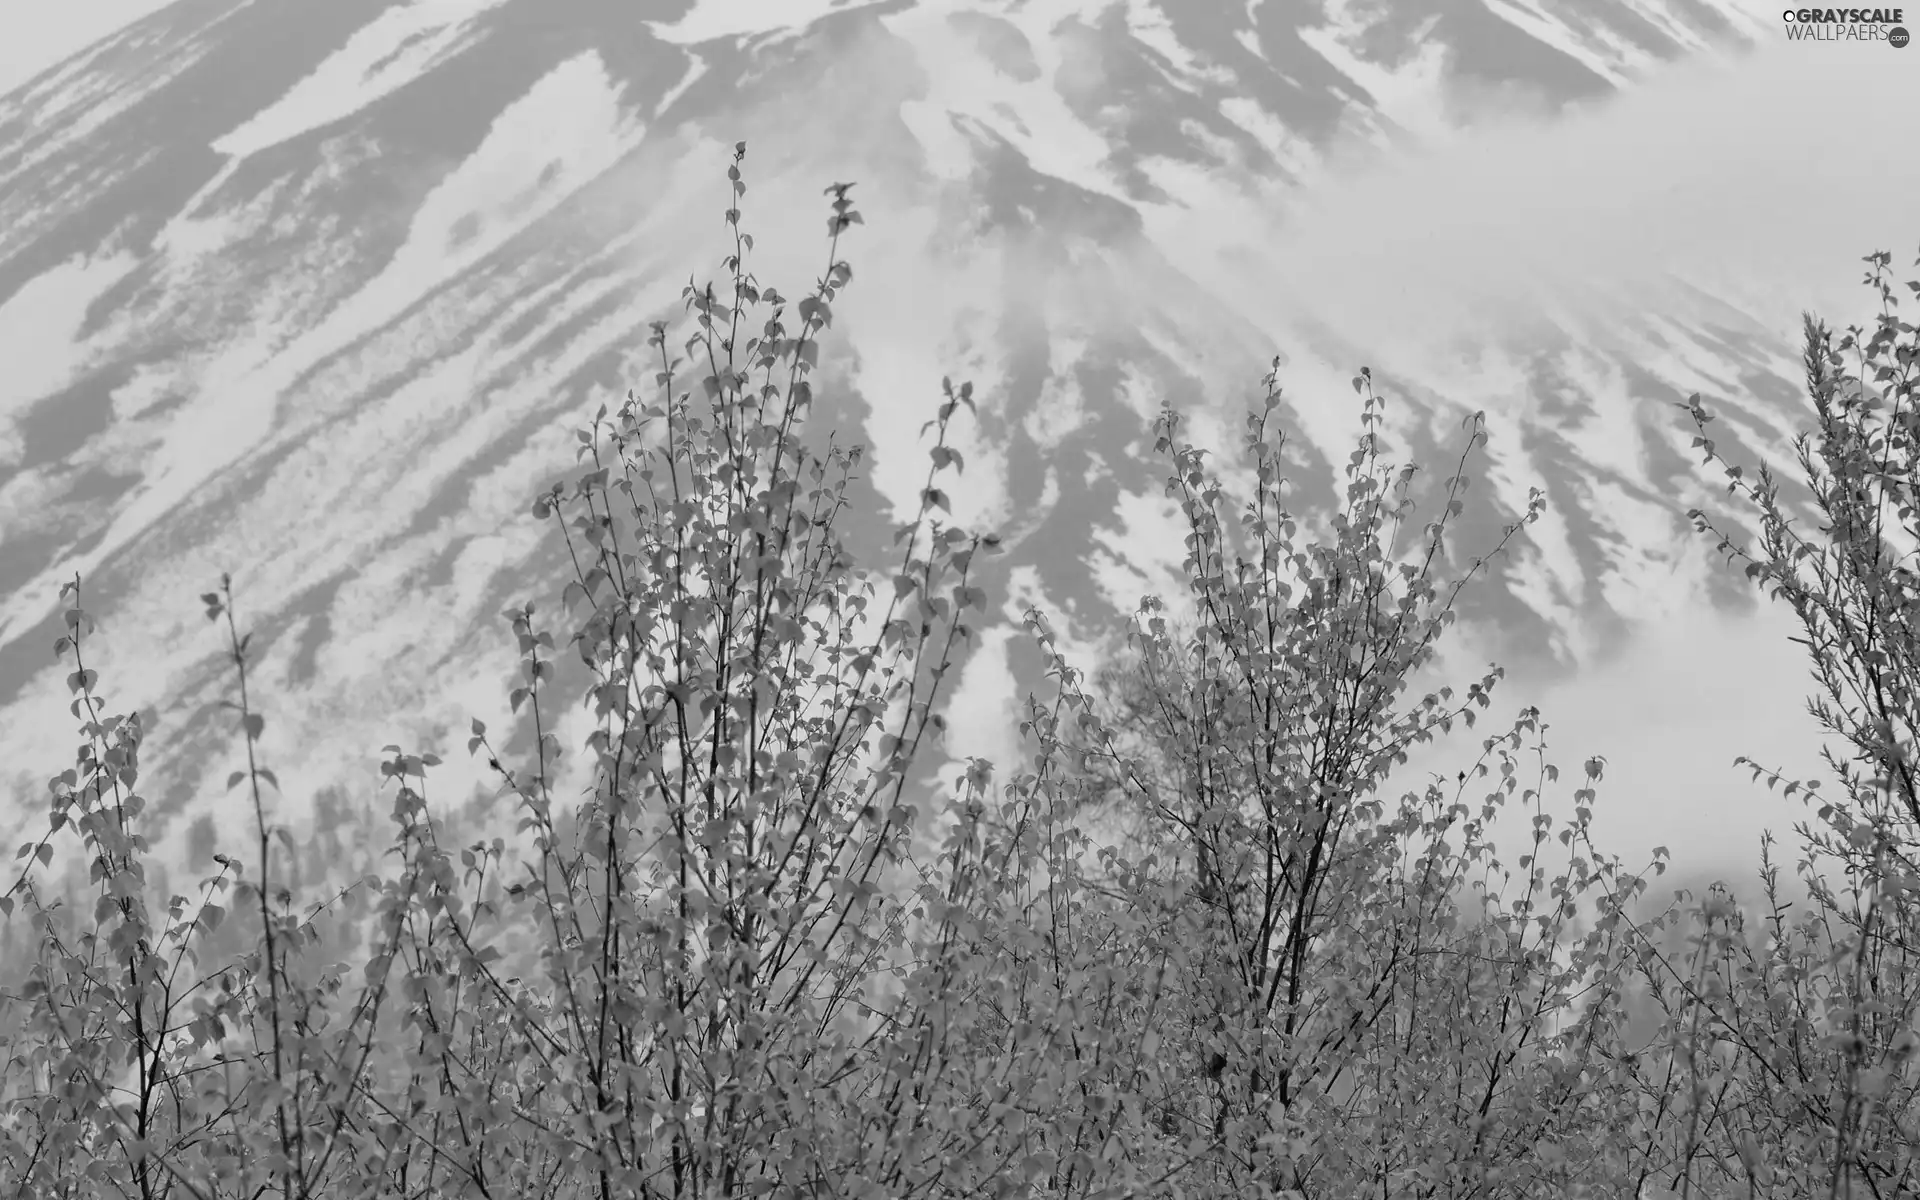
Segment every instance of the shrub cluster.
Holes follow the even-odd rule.
[[[1231,498],[1170,410],[1154,426],[1185,521],[1189,622],[1146,600],[1117,665],[1090,679],[1068,662],[1042,612],[1025,618],[1051,689],[1023,700],[1018,763],[972,762],[921,812],[947,676],[986,601],[976,563],[999,542],[953,523],[945,489],[966,464],[948,436],[973,390],[945,384],[917,508],[884,568],[857,562],[841,529],[862,453],[807,429],[820,340],[852,275],[838,244],[860,215],[832,186],[827,272],[797,303],[754,279],[740,222],[742,144],[730,168],[728,285],[686,288],[686,358],[652,325],[658,399],[601,410],[580,434],[580,468],[534,501],[570,554],[561,647],[530,604],[508,613],[521,668],[510,698],[527,750],[509,754],[476,719],[468,748],[496,770],[519,809],[518,839],[450,845],[425,796],[435,756],[388,746],[395,866],[309,904],[287,882],[291,835],[267,819],[260,713],[229,579],[202,598],[230,652],[252,845],[226,848],[194,893],[160,899],[146,881],[138,717],[109,715],[87,652],[93,625],[73,580],[60,644],[82,739],[0,908],[38,943],[21,986],[0,995],[0,1194],[66,1198],[737,1197],[1881,1197],[1920,1192],[1916,1126],[1920,799],[1915,782],[1916,579],[1894,542],[1916,536],[1915,326],[1899,321],[1885,254],[1869,257],[1880,318],[1838,337],[1808,318],[1805,368],[1820,427],[1798,449],[1824,523],[1819,546],[1797,535],[1767,471],[1755,483],[1718,457],[1696,396],[1697,446],[1761,516],[1757,552],[1693,519],[1806,626],[1839,785],[1802,832],[1807,905],[1793,913],[1768,854],[1759,922],[1719,888],[1648,913],[1649,877],[1595,848],[1589,830],[1604,763],[1589,759],[1567,823],[1549,814],[1541,715],[1526,709],[1456,784],[1388,800],[1379,785],[1412,744],[1476,723],[1501,677],[1410,695],[1473,576],[1545,509],[1541,495],[1457,581],[1436,583],[1484,433],[1476,413],[1438,514],[1414,530],[1413,469],[1384,462],[1373,374],[1356,375],[1363,426],[1329,544],[1304,545],[1284,503],[1277,377],[1244,428],[1253,494]],[[591,794],[556,797],[555,671],[565,653],[589,671]],[[42,896],[55,838],[76,838],[90,864],[91,913]],[[1511,866],[1489,840],[1503,809],[1531,823]],[[1118,841],[1090,835],[1094,812],[1122,818]]]

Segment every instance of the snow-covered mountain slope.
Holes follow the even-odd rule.
[[[726,149],[744,137],[756,274],[793,292],[824,266],[822,186],[851,178],[866,222],[843,247],[857,274],[828,342],[825,420],[859,428],[876,449],[871,511],[905,504],[924,463],[915,441],[944,374],[973,380],[982,403],[960,516],[1000,527],[1012,547],[989,582],[1010,614],[1037,599],[1088,645],[1179,565],[1146,421],[1171,400],[1224,452],[1271,356],[1283,356],[1303,496],[1329,497],[1357,429],[1345,379],[1364,362],[1388,383],[1396,448],[1437,469],[1457,455],[1461,417],[1488,408],[1493,437],[1461,547],[1487,541],[1542,485],[1552,516],[1468,612],[1520,672],[1604,660],[1632,623],[1672,614],[1677,593],[1737,607],[1743,594],[1681,550],[1685,498],[1707,496],[1670,403],[1699,388],[1720,402],[1731,437],[1777,459],[1796,420],[1792,330],[1742,299],[1739,280],[1609,278],[1603,247],[1579,273],[1579,229],[1490,263],[1470,251],[1490,234],[1438,220],[1481,205],[1497,225],[1502,196],[1417,167],[1519,118],[1548,164],[1534,203],[1582,212],[1581,161],[1551,161],[1557,137],[1674,73],[1735,65],[1779,29],[1717,0],[830,1],[826,0],[178,0],[0,96],[0,825],[36,827],[38,798],[74,740],[50,646],[59,631],[58,584],[79,570],[102,628],[93,655],[113,703],[158,717],[147,769],[172,854],[200,857],[227,811],[219,789],[235,748],[212,704],[230,685],[219,642],[194,599],[229,569],[264,661],[256,679],[289,818],[373,812],[378,746],[453,750],[470,714],[503,724],[512,646],[499,611],[555,592],[561,563],[526,500],[572,463],[572,428],[652,372],[641,356],[647,321],[676,315],[687,275],[719,273]],[[1433,229],[1389,200],[1380,232],[1413,274],[1366,255],[1355,178],[1399,163],[1435,188]],[[958,727],[991,742],[984,698],[1020,674],[1004,630],[967,666]],[[445,774],[458,798],[477,776],[455,751]]]

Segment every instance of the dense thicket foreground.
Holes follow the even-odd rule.
[[[1436,586],[1480,418],[1436,516],[1412,535],[1411,472],[1382,462],[1371,374],[1356,377],[1365,421],[1332,544],[1299,548],[1281,494],[1276,382],[1245,428],[1256,493],[1230,500],[1167,412],[1156,430],[1187,518],[1193,629],[1144,604],[1126,667],[1089,684],[1057,654],[1041,613],[1027,621],[1057,690],[1026,702],[1019,764],[970,763],[940,815],[911,805],[950,661],[983,597],[973,565],[996,541],[950,525],[942,482],[964,466],[946,439],[972,392],[947,387],[920,504],[888,569],[862,569],[835,531],[860,453],[804,436],[819,338],[850,275],[837,241],[858,216],[834,187],[827,276],[795,305],[753,281],[735,207],[729,291],[688,288],[690,366],[654,325],[660,399],[630,402],[581,431],[582,471],[535,501],[572,554],[563,649],[529,606],[510,615],[525,673],[511,698],[533,749],[513,762],[475,721],[469,749],[492,760],[523,808],[522,845],[443,846],[422,794],[434,758],[389,748],[398,868],[347,889],[371,895],[367,952],[344,964],[345,906],[295,907],[261,790],[279,786],[254,753],[262,727],[228,588],[203,598],[228,639],[255,831],[192,896],[150,897],[141,863],[138,720],[104,715],[76,579],[62,639],[84,741],[53,787],[50,827],[0,906],[36,931],[38,962],[0,1020],[0,1194],[54,1197],[1193,1197],[1886,1196],[1915,1193],[1916,846],[1914,577],[1887,544],[1915,529],[1914,326],[1897,322],[1885,254],[1869,259],[1881,318],[1836,340],[1809,320],[1805,371],[1820,426],[1800,457],[1827,523],[1817,548],[1790,529],[1769,478],[1726,473],[1765,531],[1758,554],[1721,544],[1805,622],[1841,785],[1804,835],[1810,906],[1774,903],[1754,930],[1720,892],[1636,921],[1648,883],[1590,844],[1597,759],[1561,828],[1540,807],[1555,777],[1527,711],[1456,788],[1386,800],[1374,789],[1397,754],[1489,706],[1498,672],[1455,693],[1405,696],[1471,576]],[[555,798],[554,663],[564,651],[591,667],[593,796]],[[32,874],[75,834],[91,863],[92,913],[43,902]],[[1531,850],[1508,869],[1489,850],[1489,826],[1508,803],[1531,822]],[[1093,805],[1128,815],[1122,843],[1094,846],[1078,820]],[[1629,1006],[1658,1014],[1653,1035],[1628,1037]],[[1500,546],[1543,510],[1539,493]],[[226,960],[236,926],[252,948]]]

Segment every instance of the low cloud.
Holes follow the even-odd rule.
[[[1742,56],[1671,64],[1622,95],[1549,120],[1527,114],[1485,119],[1424,149],[1383,155],[1347,150],[1315,185],[1285,202],[1274,228],[1270,259],[1283,266],[1284,288],[1341,331],[1373,345],[1426,340],[1455,322],[1521,317],[1544,299],[1572,303],[1596,289],[1627,300],[1659,298],[1673,276],[1709,286],[1789,335],[1802,307],[1842,314],[1860,309],[1860,257],[1875,249],[1891,249],[1900,268],[1910,267],[1920,238],[1920,156],[1911,151],[1911,113],[1920,112],[1920,52],[1879,43],[1788,42],[1775,15],[1755,50]]]

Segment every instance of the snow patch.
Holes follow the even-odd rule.
[[[85,70],[119,31],[169,5],[173,0],[89,0],[82,4],[32,4],[34,16],[0,15],[7,36],[0,43],[0,101],[16,103],[69,79]],[[35,78],[58,64],[63,69],[47,79]],[[9,0],[9,6],[27,7],[31,0]]]
[[[1043,21],[1032,8],[1001,16],[1017,26],[1033,48],[1042,76],[1029,84],[1008,79],[969,39],[956,38],[941,11],[918,7],[881,18],[887,30],[911,46],[926,80],[924,99],[901,104],[902,117],[921,142],[935,173],[948,178],[960,178],[971,162],[970,149],[952,128],[956,116],[1001,138],[1017,149],[1035,170],[1108,198],[1125,199],[1103,165],[1111,149],[1104,137],[1081,121],[1064,101],[1056,87],[1065,56],[1051,26],[1071,14],[1053,15],[1054,3]]]
[[[1587,38],[1582,38],[1525,0],[1486,0],[1488,10],[1544,44],[1558,50],[1616,86],[1623,86],[1635,72],[1653,64],[1649,55],[1623,39],[1599,29],[1590,29]],[[1596,42],[1605,50],[1604,54],[1594,47]]]
[[[1003,770],[1011,770],[1020,758],[1021,741],[1016,724],[1017,710],[1007,700],[1016,694],[1015,680],[1009,662],[1009,648],[1015,638],[1026,636],[1017,626],[999,625],[979,631],[974,649],[961,669],[959,683],[950,693],[947,709],[948,731],[944,743],[937,748],[940,756],[954,763],[971,756],[989,759]],[[942,771],[942,778],[954,773]]]
[[[1444,115],[1446,45],[1428,39],[1411,59],[1390,69],[1374,63],[1348,47],[1364,37],[1365,22],[1353,17],[1342,18],[1333,6],[1327,26],[1299,29],[1299,38],[1345,76],[1364,88],[1374,101],[1373,112],[1422,139],[1444,140],[1452,130]]]
[[[802,28],[824,18],[877,4],[881,0],[696,0],[693,6],[675,22],[647,21],[648,29],[660,40],[681,45],[692,45],[730,37],[737,38],[787,32]]]
[[[87,340],[80,335],[88,307],[108,288],[126,276],[138,263],[128,254],[99,257],[75,257],[33,278],[0,308],[0,363],[6,364],[7,384],[0,392],[0,437],[33,403],[71,383],[81,368]]]
[[[145,479],[80,566],[83,571],[112,554],[271,434],[280,395],[310,366],[362,336],[388,324],[433,287],[465,269],[615,162],[641,135],[623,119],[615,91],[596,52],[588,52],[558,66],[500,115],[479,149],[421,204],[407,241],[388,268],[317,327],[290,341],[281,330],[261,330],[211,363],[192,401],[180,410],[149,457]],[[0,610],[0,644],[39,612],[47,579],[21,591],[37,598],[31,606],[22,599]],[[454,246],[454,224],[468,217],[474,235]]]
[[[1168,81],[1187,92],[1197,94],[1197,90],[1186,80],[1198,80],[1232,88],[1236,81],[1231,71],[1216,64],[1205,63],[1179,41],[1164,10],[1166,0],[1127,0],[1127,20],[1129,31],[1137,42],[1165,58],[1185,79],[1170,76]],[[1172,0],[1183,4],[1187,0]]]
[[[1112,512],[1118,528],[1097,527],[1091,531],[1094,548],[1089,556],[1089,571],[1110,605],[1120,613],[1133,613],[1144,595],[1160,596],[1176,619],[1191,620],[1195,612],[1194,599],[1184,574],[1185,540],[1191,529],[1177,502],[1160,492],[1133,494],[1122,492]]]
[[[425,74],[460,41],[476,18],[505,0],[413,0],[384,11],[272,105],[212,144],[219,152],[239,159],[344,117]]]
[[[362,295],[383,312],[391,305],[376,303],[376,297],[418,294],[420,282],[448,278],[477,261],[613,165],[644,136],[644,124],[622,111],[618,91],[597,52],[588,51],[559,65],[499,115],[480,147],[423,200],[411,225],[407,241],[387,269]]]

